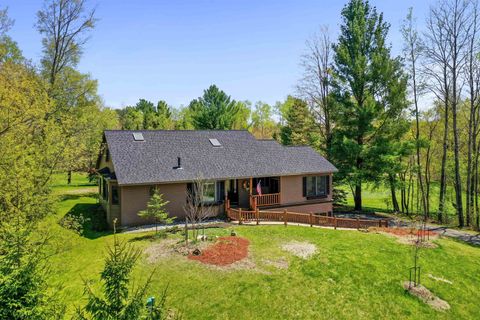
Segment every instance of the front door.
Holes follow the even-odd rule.
[[[238,183],[238,195],[239,207],[244,208],[249,208],[250,206],[250,198],[249,183],[249,179],[245,179],[243,180],[239,180]]]
[[[228,198],[230,201],[230,205],[237,206],[238,206],[239,199],[238,190],[238,180],[236,179],[232,179],[234,180],[229,180],[228,191]]]

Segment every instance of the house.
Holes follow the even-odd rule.
[[[215,208],[218,214],[224,213],[227,199],[231,207],[248,208],[253,206],[260,207],[264,210],[283,208],[296,212],[332,213],[332,174],[337,171],[334,166],[311,148],[306,146],[283,146],[274,140],[258,140],[247,131],[176,131],[149,130],[137,131],[125,131],[113,130],[105,131],[101,150],[97,162],[97,171],[99,175],[99,194],[100,202],[106,212],[109,225],[116,218],[121,227],[149,223],[138,215],[139,211],[144,209],[155,187],[159,188],[165,199],[171,202],[166,206],[169,214],[180,219],[185,216],[184,209],[187,190],[192,181],[201,178],[206,181],[203,194],[204,201]]]

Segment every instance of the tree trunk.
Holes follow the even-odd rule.
[[[448,99],[446,99],[444,106],[445,110],[444,111],[444,130],[443,145],[443,149],[441,167],[440,185],[439,196],[439,205],[438,209],[437,218],[440,223],[443,222],[445,206],[446,184],[446,163],[447,159],[448,141]]]
[[[459,223],[459,227],[464,227],[463,207],[462,198],[462,188],[460,172],[459,142],[458,141],[457,115],[457,92],[456,61],[454,58],[454,64],[452,74],[453,74],[452,87],[453,87],[452,94],[452,120],[453,124],[454,144],[454,151],[455,173],[455,182],[456,208]]]
[[[416,71],[416,59],[415,54],[413,46],[411,50],[412,72],[413,90],[415,110],[416,126],[416,134],[415,138],[416,142],[416,149],[417,171],[417,175],[419,186],[421,193],[421,200],[423,212],[425,219],[428,218],[429,214],[426,202],[424,186],[422,176],[421,162],[420,151],[420,146],[419,142],[420,138],[419,117],[418,98],[417,92]]]
[[[400,212],[398,201],[396,195],[395,182],[395,178],[393,174],[389,174],[390,190],[391,190],[392,204],[394,212]]]
[[[67,174],[67,184],[70,185],[71,183],[71,178],[72,172],[70,169]]]
[[[362,209],[362,186],[361,182],[357,182],[357,183],[355,186],[354,200],[355,206],[355,210],[357,211],[361,211]]]

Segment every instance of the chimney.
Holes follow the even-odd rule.
[[[172,168],[174,169],[183,169],[181,165],[181,157],[177,157],[177,166],[175,167]]]

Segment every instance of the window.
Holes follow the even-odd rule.
[[[202,198],[202,202],[205,203],[211,203],[215,202],[216,188],[216,183],[214,182],[206,182],[204,185]]]
[[[203,204],[216,204],[220,203],[225,200],[225,181],[212,181],[208,182],[203,182],[203,191],[201,195],[197,195],[198,191],[194,183],[187,183],[187,192],[192,193],[195,199],[195,201],[199,201]]]
[[[108,184],[105,178],[102,177],[102,196],[104,200],[107,200],[108,198]]]
[[[112,204],[115,205],[119,204],[118,191],[118,187],[116,186],[112,186],[111,192],[112,194]]]
[[[309,176],[304,178],[304,190],[303,195],[308,198],[326,197],[329,192],[329,176]]]

